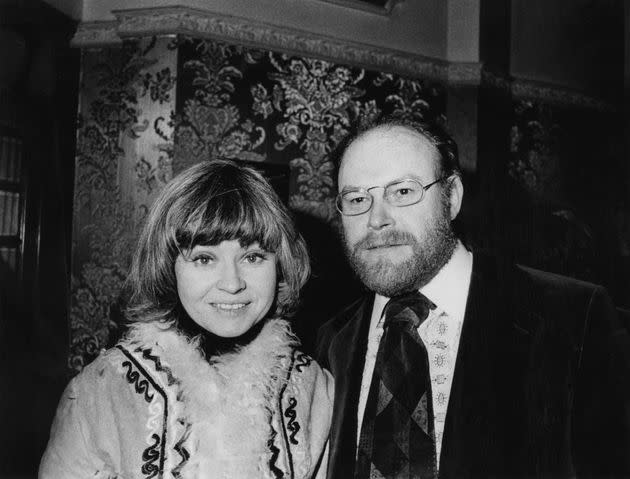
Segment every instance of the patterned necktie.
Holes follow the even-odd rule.
[[[416,329],[427,318],[429,311],[436,306],[417,291],[391,299],[385,306],[384,332],[380,342],[360,435],[357,466],[355,472],[355,479],[394,478],[437,478],[437,470],[434,423],[428,357],[423,343]]]

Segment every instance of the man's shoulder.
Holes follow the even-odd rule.
[[[368,300],[368,296],[362,296],[357,298],[334,314],[333,316],[320,327],[319,332],[320,336],[325,333],[333,334],[337,332],[346,324],[348,320],[354,316],[357,312]]]
[[[521,264],[503,255],[490,253],[486,251],[475,251],[473,273],[480,275],[485,279],[489,279],[500,282],[516,283],[521,288],[529,287],[539,291],[547,291],[560,294],[591,294],[596,290],[604,290],[602,286],[583,280]]]
[[[520,264],[508,257],[483,251],[479,252],[475,251],[473,263],[473,281],[481,288],[490,288],[503,296],[512,306],[544,315],[549,310],[572,312],[574,313],[588,308],[600,298],[604,304],[609,302],[609,296],[605,288],[594,283],[543,270]]]
[[[545,305],[551,308],[556,307],[559,311],[565,311],[569,313],[577,313],[589,310],[594,307],[610,307],[611,300],[607,290],[603,286],[587,281],[522,265],[516,265],[518,270],[527,280],[529,287],[529,296],[533,299],[532,304]]]
[[[316,357],[323,362],[324,367],[327,367],[327,352],[330,345],[333,340],[338,334],[357,314],[361,314],[362,309],[370,305],[369,295],[357,298],[334,315],[319,328],[316,341]]]
[[[561,292],[580,294],[591,294],[596,290],[605,288],[594,283],[560,274],[538,269],[525,265],[517,264],[516,268],[530,279],[535,287],[543,288],[552,292],[563,293]]]

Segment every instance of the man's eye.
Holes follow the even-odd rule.
[[[391,195],[395,198],[399,198],[411,196],[418,194],[419,190],[419,186],[410,183],[409,181],[405,183],[401,184],[392,187]]]
[[[344,200],[348,203],[352,205],[357,205],[367,200],[367,198],[365,195],[357,194],[350,194],[346,196],[345,196]]]
[[[396,187],[394,191],[394,195],[401,196],[406,196],[415,194],[419,191],[419,187],[407,185],[401,186],[403,185]]]

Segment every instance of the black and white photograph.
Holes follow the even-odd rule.
[[[0,0],[0,479],[630,479],[630,2],[626,0]]]

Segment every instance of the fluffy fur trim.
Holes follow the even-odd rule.
[[[191,458],[181,471],[183,477],[214,477],[218,478],[247,477],[264,477],[269,463],[268,442],[271,434],[270,423],[271,413],[276,407],[278,395],[286,379],[293,349],[299,345],[286,320],[272,319],[265,324],[257,338],[234,353],[225,354],[209,362],[204,358],[197,347],[197,343],[180,334],[168,325],[156,323],[137,323],[129,332],[128,339],[158,352],[175,377],[180,381],[185,416],[184,420],[191,423],[191,434],[187,441]]]

